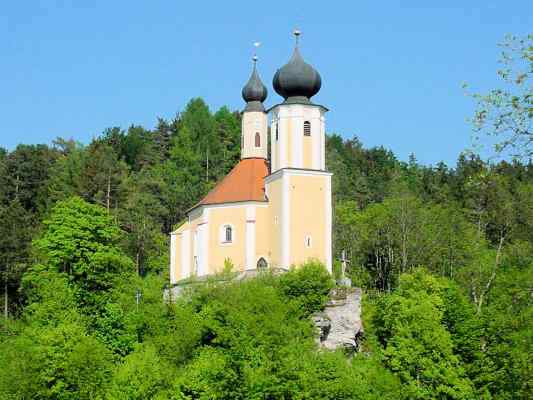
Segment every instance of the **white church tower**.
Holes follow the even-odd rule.
[[[252,158],[267,158],[268,150],[267,129],[268,131],[267,120],[267,115],[263,103],[266,99],[267,95],[267,90],[261,81],[258,75],[256,65],[258,57],[254,55],[253,60],[253,70],[249,80],[242,90],[242,97],[247,102],[242,116],[241,151],[241,159]]]
[[[325,114],[328,110],[323,105],[314,104],[310,99],[321,89],[321,77],[315,69],[304,61],[300,53],[298,40],[300,32],[295,30],[296,45],[292,56],[288,63],[278,70],[273,79],[273,86],[276,92],[284,98],[283,102],[271,108],[271,174],[265,179],[267,196],[272,203],[281,205],[279,218],[274,217],[279,223],[275,228],[280,236],[274,235],[279,252],[278,265],[287,268],[313,258],[323,261],[331,273],[332,265],[331,221],[332,217],[331,196],[331,173],[326,171],[325,160]]]
[[[272,117],[271,135],[272,153],[271,172],[286,168],[300,168],[316,170],[325,170],[325,120],[324,115],[328,110],[323,106],[311,103],[310,98],[318,93],[321,87],[321,78],[318,72],[310,65],[304,62],[298,46],[299,31],[295,31],[296,45],[292,56],[289,62],[277,71],[273,79],[273,85],[276,92],[284,98],[284,102],[275,106],[270,109]]]

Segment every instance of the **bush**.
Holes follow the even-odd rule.
[[[137,350],[126,357],[124,363],[118,367],[112,379],[110,387],[106,397],[107,400],[139,400],[150,399],[169,388],[172,376],[176,373],[173,368],[159,357],[154,346],[140,346]]]
[[[283,295],[292,300],[297,301],[304,312],[306,316],[323,309],[328,299],[329,292],[334,286],[333,277],[329,274],[324,265],[317,261],[309,261],[298,267],[294,267],[288,272],[279,277],[279,288]]]
[[[23,333],[0,344],[0,399],[46,399],[77,400],[102,398],[111,374],[112,362],[111,354],[100,342],[93,337],[88,335],[83,327],[75,323],[67,322],[58,325],[45,327],[33,326],[26,328]]]

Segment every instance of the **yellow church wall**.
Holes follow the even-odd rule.
[[[189,223],[185,222],[177,229],[173,232],[171,237],[176,236],[173,242],[171,238],[171,246],[175,247],[171,253],[171,266],[173,262],[174,268],[171,272],[172,276],[170,277],[173,282],[179,281],[182,273],[181,252],[181,248],[182,232],[190,228]]]
[[[225,259],[229,258],[233,264],[235,270],[240,271],[245,270],[245,248],[246,236],[245,229],[246,223],[246,205],[241,206],[219,207],[211,207],[209,215],[209,273],[221,272],[224,266]],[[233,229],[233,243],[221,243],[220,229],[227,224],[231,225]]]
[[[190,256],[189,258],[190,272],[190,276],[197,275],[198,273],[198,266],[196,265],[195,254],[195,245],[198,250],[199,244],[195,243],[198,238],[197,234],[199,230],[199,226],[205,223],[204,210],[201,208],[195,210],[189,214],[190,239],[189,244],[189,252]]]
[[[269,205],[267,215],[267,222],[262,229],[262,234],[270,237],[270,259],[268,261],[270,266],[276,267],[281,265],[281,249],[282,227],[281,223],[282,203],[282,179],[277,179],[267,184],[267,190],[269,201]]]
[[[324,240],[326,225],[326,208],[324,190],[326,190],[326,180],[330,177],[322,176],[305,176],[291,175],[289,183],[290,197],[290,255],[289,259],[291,264],[299,264],[311,258],[315,258],[325,263],[326,261],[326,244]],[[311,247],[306,247],[306,236],[311,236]]]
[[[256,242],[255,257],[255,265],[250,267],[255,267],[260,257],[264,257],[270,267],[272,263],[272,249],[271,242],[273,226],[273,219],[271,216],[271,203],[266,207],[256,207],[256,218],[255,229],[256,237],[255,244]]]

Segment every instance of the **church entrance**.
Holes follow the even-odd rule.
[[[267,261],[262,257],[258,260],[257,265],[257,269],[259,270],[263,270],[267,268],[268,266]]]

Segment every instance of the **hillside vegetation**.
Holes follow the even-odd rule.
[[[336,134],[327,135],[327,166],[333,175],[335,261],[344,250],[349,261],[348,276],[364,293],[363,313],[365,336],[361,352],[352,357],[341,352],[318,351],[309,315],[323,308],[333,281],[320,264],[310,262],[282,276],[264,275],[242,282],[209,281],[190,290],[174,304],[164,304],[162,293],[168,282],[168,235],[186,213],[239,160],[240,114],[224,107],[212,114],[202,99],[192,99],[183,112],[149,130],[139,126],[108,129],[86,145],[59,138],[51,145],[20,145],[12,151],[0,150],[0,257],[3,315],[0,327],[0,399],[533,399],[533,305],[533,164],[526,158],[487,163],[474,153],[460,154],[456,165],[421,166],[413,156],[405,163],[384,147],[366,149],[357,138],[345,139]],[[532,152],[527,140],[531,118],[531,88],[521,97],[500,91],[477,97],[480,107],[475,129],[490,129],[491,123],[517,130],[507,146],[526,156]],[[339,261],[334,262],[335,276],[340,272]],[[517,85],[528,81],[522,76]]]

